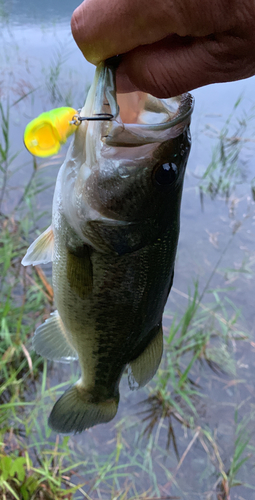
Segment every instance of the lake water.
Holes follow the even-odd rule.
[[[255,446],[254,426],[255,384],[255,303],[254,275],[255,257],[255,207],[251,188],[255,173],[255,123],[252,118],[255,110],[255,77],[239,82],[213,85],[194,91],[196,103],[191,126],[193,143],[184,186],[181,217],[181,228],[173,289],[165,310],[164,327],[167,336],[174,313],[180,318],[187,306],[187,296],[193,289],[194,280],[198,280],[200,293],[215,269],[202,303],[208,308],[208,317],[215,312],[221,316],[221,323],[215,323],[215,332],[240,310],[238,324],[233,323],[233,332],[240,330],[250,338],[237,341],[234,334],[226,343],[225,351],[212,339],[216,360],[223,356],[227,374],[212,370],[206,362],[193,364],[192,379],[201,389],[204,396],[196,401],[198,415],[194,422],[194,428],[189,430],[174,420],[175,437],[181,460],[179,464],[172,446],[166,450],[167,434],[166,423],[162,421],[150,438],[141,437],[144,425],[137,413],[139,408],[136,404],[148,397],[148,387],[135,393],[128,390],[126,378],[122,383],[119,413],[112,423],[97,427],[70,439],[70,448],[75,449],[91,463],[107,462],[116,447],[116,442],[121,439],[120,463],[125,476],[120,478],[120,491],[125,483],[131,488],[124,498],[149,498],[153,497],[214,500],[217,481],[222,465],[227,473],[231,465],[236,437],[235,412],[238,412],[238,422],[243,421],[250,440],[244,456],[250,455],[238,472],[237,478],[240,483],[231,490],[231,499],[255,500],[254,454]],[[27,93],[27,97],[11,108],[11,139],[12,153],[20,151],[13,164],[13,175],[9,182],[13,188],[4,202],[10,211],[19,198],[32,170],[31,157],[23,146],[23,131],[28,122],[42,112],[67,103],[75,108],[81,107],[94,73],[94,67],[86,62],[73,41],[69,26],[71,13],[80,2],[59,0],[39,2],[15,0],[1,3],[2,28],[0,35],[2,49],[0,54],[1,80],[0,97],[3,103],[16,101]],[[219,145],[219,134],[232,112],[227,138],[237,133],[237,141],[227,141],[234,148],[241,143],[237,164],[238,169],[237,184],[227,201],[220,191],[214,200],[204,193],[202,206],[199,186],[201,177],[212,160]],[[46,210],[48,214],[41,221],[41,226],[48,223],[56,174],[66,151],[65,146],[59,155],[46,161],[39,160],[42,181],[53,184],[38,199],[38,212]],[[84,464],[79,471],[80,477],[88,481],[89,487],[96,482],[96,474],[89,471]],[[201,427],[208,430],[217,444],[221,459],[218,459],[217,450],[199,434]],[[68,379],[68,371],[56,365],[53,378],[64,381]],[[91,498],[110,498],[103,490],[90,491]],[[229,372],[227,365],[229,358],[234,360],[234,370]],[[197,328],[210,328],[204,317]],[[184,370],[190,359],[187,355],[182,361]],[[239,129],[247,126],[240,142]],[[233,112],[234,107],[241,96],[241,102]],[[116,465],[113,457],[109,470]],[[105,490],[109,481],[107,472],[105,482]],[[238,231],[233,235],[233,228],[238,226]],[[153,392],[153,381],[150,386]]]

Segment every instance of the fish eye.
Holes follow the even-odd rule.
[[[156,184],[157,185],[163,187],[167,187],[173,183],[176,180],[178,172],[177,166],[173,163],[165,163],[156,168],[155,172],[154,170],[154,174],[153,177]]]

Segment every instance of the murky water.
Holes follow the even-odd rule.
[[[174,423],[175,435],[181,461],[179,465],[172,447],[166,451],[167,432],[166,424],[162,422],[153,436],[154,440],[140,439],[143,427],[135,405],[149,394],[146,389],[133,394],[128,390],[126,379],[122,383],[120,408],[117,416],[113,422],[98,427],[70,440],[70,446],[79,449],[80,453],[95,462],[107,459],[116,445],[115,423],[124,436],[121,442],[120,464],[126,464],[127,482],[136,484],[137,497],[147,490],[147,497],[174,495],[181,499],[215,499],[212,492],[219,476],[220,465],[217,457],[200,436],[198,425],[209,429],[219,446],[220,455],[226,470],[230,467],[234,449],[235,433],[234,417],[237,408],[239,421],[254,412],[255,343],[254,271],[255,259],[255,209],[250,182],[255,176],[255,121],[250,121],[244,136],[247,140],[243,145],[238,164],[242,182],[236,186],[228,203],[219,194],[214,201],[205,195],[202,209],[198,186],[200,177],[210,163],[218,140],[214,135],[222,128],[240,96],[243,96],[230,122],[228,137],[234,134],[239,121],[246,121],[255,112],[255,77],[241,82],[210,86],[195,91],[196,105],[192,122],[193,145],[186,176],[182,204],[180,236],[173,289],[166,307],[164,323],[166,334],[175,313],[182,314],[186,307],[188,290],[193,288],[193,281],[198,279],[201,293],[222,254],[221,260],[208,286],[214,293],[206,293],[204,303],[213,303],[219,297],[218,313],[227,321],[240,308],[241,316],[238,322],[242,331],[251,337],[246,341],[229,340],[229,348],[236,363],[236,372],[228,375],[213,371],[206,363],[193,365],[192,380],[201,386],[204,397],[197,402],[198,416],[195,423],[195,431],[187,430],[179,424]],[[11,141],[13,153],[20,151],[11,168],[15,172],[9,182],[13,187],[5,201],[10,210],[17,202],[32,171],[31,157],[23,145],[23,132],[26,124],[41,112],[66,103],[78,108],[83,104],[87,89],[95,69],[85,61],[72,39],[69,26],[70,16],[78,1],[44,1],[42,5],[32,1],[13,1],[3,5],[2,17],[3,23],[0,38],[4,49],[0,52],[1,80],[0,96],[3,102],[14,102],[27,93],[27,97],[11,108]],[[252,417],[246,426],[251,441],[245,455],[252,455],[239,471],[240,482],[250,484],[250,489],[241,484],[231,490],[231,499],[255,500],[254,455],[255,446],[254,421]],[[63,149],[57,157],[39,162],[42,181],[52,185],[38,198],[38,211],[50,210],[56,174],[67,149]],[[55,378],[68,379],[68,372],[57,367]],[[85,467],[80,467],[80,476],[94,480]],[[41,226],[47,224],[48,214],[40,222]],[[233,237],[233,226],[239,224],[239,228]],[[223,256],[224,249],[230,240],[229,245]],[[101,492],[101,498],[108,498]],[[126,482],[121,478],[120,485]]]

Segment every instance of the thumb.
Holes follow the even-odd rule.
[[[130,92],[138,89],[161,98],[165,98],[177,95],[208,84],[235,80],[245,78],[254,74],[255,66],[254,57],[249,57],[253,52],[252,46],[247,51],[247,42],[244,50],[242,41],[237,37],[227,33],[216,36],[212,35],[207,37],[180,37],[176,35],[171,35],[163,40],[150,45],[141,46],[123,55],[117,71],[117,92]]]

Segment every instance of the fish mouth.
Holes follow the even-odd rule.
[[[143,130],[161,131],[175,126],[181,122],[183,122],[190,118],[194,107],[194,99],[191,94],[187,93],[168,99],[159,99],[149,94],[138,91],[133,93],[123,94],[117,94],[117,100],[120,112],[119,113],[120,117],[125,125],[130,124],[136,124]]]
[[[159,99],[149,94],[138,91],[126,94],[117,94],[116,89],[115,67],[106,62],[102,62],[97,67],[93,83],[89,91],[85,105],[81,112],[81,117],[90,116],[99,121],[97,124],[89,122],[90,136],[99,135],[101,140],[108,146],[137,146],[150,143],[161,142],[179,136],[190,123],[191,116],[194,106],[194,99],[192,95],[187,93],[168,99]],[[104,117],[100,123],[100,116]],[[94,143],[94,140],[90,140],[90,144]]]
[[[173,98],[165,99],[156,98],[148,94],[144,94],[139,91],[134,93],[117,95],[117,101],[119,104],[119,114],[111,122],[103,140],[107,146],[122,147],[132,147],[155,143],[161,143],[173,138],[180,136],[190,124],[191,116],[194,106],[194,99],[190,93],[183,94]]]
[[[88,105],[85,111],[94,115],[107,114],[111,117],[108,122],[101,122],[101,138],[106,145],[111,146],[137,146],[150,143],[161,142],[176,137],[181,134],[190,123],[191,116],[194,106],[194,99],[192,95],[187,93],[168,99],[160,99],[139,91],[126,94],[117,94],[116,90],[115,67],[104,62],[98,65],[89,98],[87,100]]]

